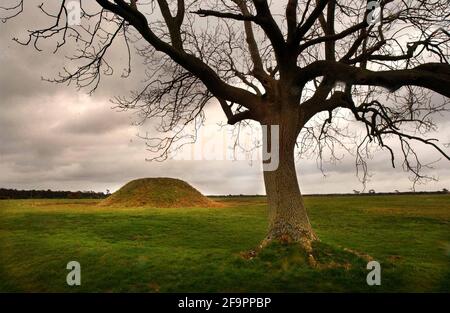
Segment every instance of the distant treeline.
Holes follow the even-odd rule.
[[[374,192],[360,193],[345,193],[323,194],[304,194],[305,197],[312,196],[316,197],[321,196],[325,197],[336,196],[376,196],[399,195],[435,195],[450,194],[449,190],[445,189],[439,191],[418,191],[412,192],[414,191],[404,192],[378,192],[372,191]],[[215,198],[225,198],[230,197],[228,198],[239,197],[266,197],[266,195],[260,195],[256,194],[252,195],[236,194],[234,195],[230,194],[228,195],[208,195],[208,197]]]
[[[361,193],[353,193],[331,194],[310,194],[304,196],[325,196],[323,197],[330,196],[380,196],[401,195],[438,195],[449,194],[448,190],[445,189],[441,191],[423,191],[395,192],[383,192]]]
[[[63,191],[41,190],[24,190],[10,189],[0,188],[0,199],[101,199],[107,197],[108,195],[102,192],[86,191]]]

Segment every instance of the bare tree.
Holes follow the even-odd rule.
[[[16,41],[39,49],[41,40],[56,39],[56,51],[70,40],[78,44],[77,54],[72,57],[76,70],[66,69],[55,81],[61,83],[76,83],[78,87],[96,89],[103,75],[110,75],[113,69],[106,59],[113,42],[122,39],[125,53],[131,58],[134,50],[145,59],[145,70],[148,74],[148,83],[143,90],[135,91],[129,98],[115,98],[120,108],[139,110],[143,119],[160,118],[160,131],[179,130],[191,123],[202,123],[204,105],[215,98],[225,114],[229,124],[233,125],[252,120],[263,125],[280,125],[279,167],[274,171],[264,171],[264,177],[270,212],[270,223],[267,240],[297,241],[307,243],[317,238],[310,224],[299,188],[295,167],[295,146],[299,147],[300,152],[312,151],[321,159],[325,150],[335,151],[337,146],[347,149],[347,144],[339,139],[347,135],[337,126],[338,113],[343,110],[364,126],[366,133],[356,145],[356,165],[365,181],[367,170],[366,158],[374,142],[389,153],[395,166],[394,138],[399,142],[399,151],[404,168],[412,172],[416,181],[424,178],[414,142],[428,145],[448,160],[449,156],[435,140],[426,138],[426,133],[435,129],[433,114],[445,111],[450,93],[450,70],[449,59],[450,35],[447,22],[450,15],[450,2],[446,0],[383,0],[377,1],[333,0],[285,0],[281,12],[274,12],[281,5],[264,0],[207,0],[203,1],[165,0],[105,0],[81,1],[82,24],[78,26],[71,26],[67,1],[45,3],[40,6],[43,13],[53,20],[47,28],[30,31],[28,38]],[[179,131],[173,135],[149,141],[149,148],[161,152],[160,159],[165,159],[169,148],[181,140]],[[23,0],[9,0],[10,4],[2,7],[2,17],[5,21],[20,14],[26,5]],[[430,101],[432,95],[442,95],[442,101]],[[324,114],[326,119],[319,123],[317,117]]]

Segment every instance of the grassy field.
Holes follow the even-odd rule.
[[[264,236],[267,225],[265,198],[239,198],[219,199],[225,206],[214,208],[174,208],[170,209],[116,208],[112,209],[99,206],[92,200],[0,200],[0,291],[71,292],[227,292],[345,292],[349,291],[364,292],[396,291],[417,292],[450,292],[450,196],[438,195],[419,195],[415,196],[329,197],[307,197],[306,201],[313,226],[322,241],[314,246],[314,254],[319,266],[311,267],[301,249],[290,246],[272,245],[252,259],[244,258],[242,253],[256,247]],[[366,254],[380,262],[382,267],[382,286],[367,286]],[[82,286],[72,287],[66,286],[66,264],[73,259],[81,263]]]

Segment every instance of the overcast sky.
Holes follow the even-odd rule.
[[[154,125],[149,124],[139,127],[131,125],[137,119],[129,112],[116,112],[109,101],[113,96],[125,95],[139,83],[139,75],[127,80],[120,78],[120,74],[104,79],[97,92],[90,96],[70,86],[55,85],[41,80],[41,76],[52,77],[65,65],[64,53],[53,55],[50,48],[39,53],[31,47],[24,47],[12,42],[11,37],[23,35],[25,19],[31,20],[31,13],[26,12],[23,16],[0,26],[0,187],[28,189],[87,190],[103,191],[107,189],[115,190],[131,179],[143,177],[174,177],[186,180],[205,194],[264,194],[260,162],[241,161],[171,160],[164,162],[149,162],[145,159],[152,156],[146,149],[145,142],[135,135],[153,130]],[[349,155],[335,165],[326,165],[326,177],[319,171],[315,160],[299,160],[297,168],[303,193],[333,193],[350,192],[354,189],[361,190],[362,186],[356,176],[353,157]],[[408,190],[412,187],[407,175],[400,169],[391,169],[388,154],[379,151],[369,163],[372,176],[367,188],[379,191]],[[225,145],[230,128],[220,128],[217,124],[226,120],[216,104],[212,102],[206,109],[208,140]],[[417,186],[417,190],[435,190],[450,187],[450,169],[448,161],[441,161],[428,173],[437,177],[439,181]],[[439,137],[445,142],[450,142],[450,122],[448,117],[439,117]],[[431,161],[438,158],[437,153],[421,148],[423,159]],[[115,50],[116,57],[120,60],[124,52]],[[40,20],[33,15],[33,22]],[[201,148],[201,142],[196,146]]]

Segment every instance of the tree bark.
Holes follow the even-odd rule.
[[[269,228],[268,233],[263,245],[271,241],[277,240],[283,242],[299,242],[309,247],[311,242],[318,239],[311,226],[299,187],[295,167],[295,159],[294,155],[295,145],[297,139],[299,126],[297,122],[292,121],[283,121],[279,126],[279,149],[278,154],[279,160],[277,170],[264,170],[264,178],[269,210]],[[273,152],[276,150],[271,145],[272,134],[269,130],[263,140],[265,152]]]

